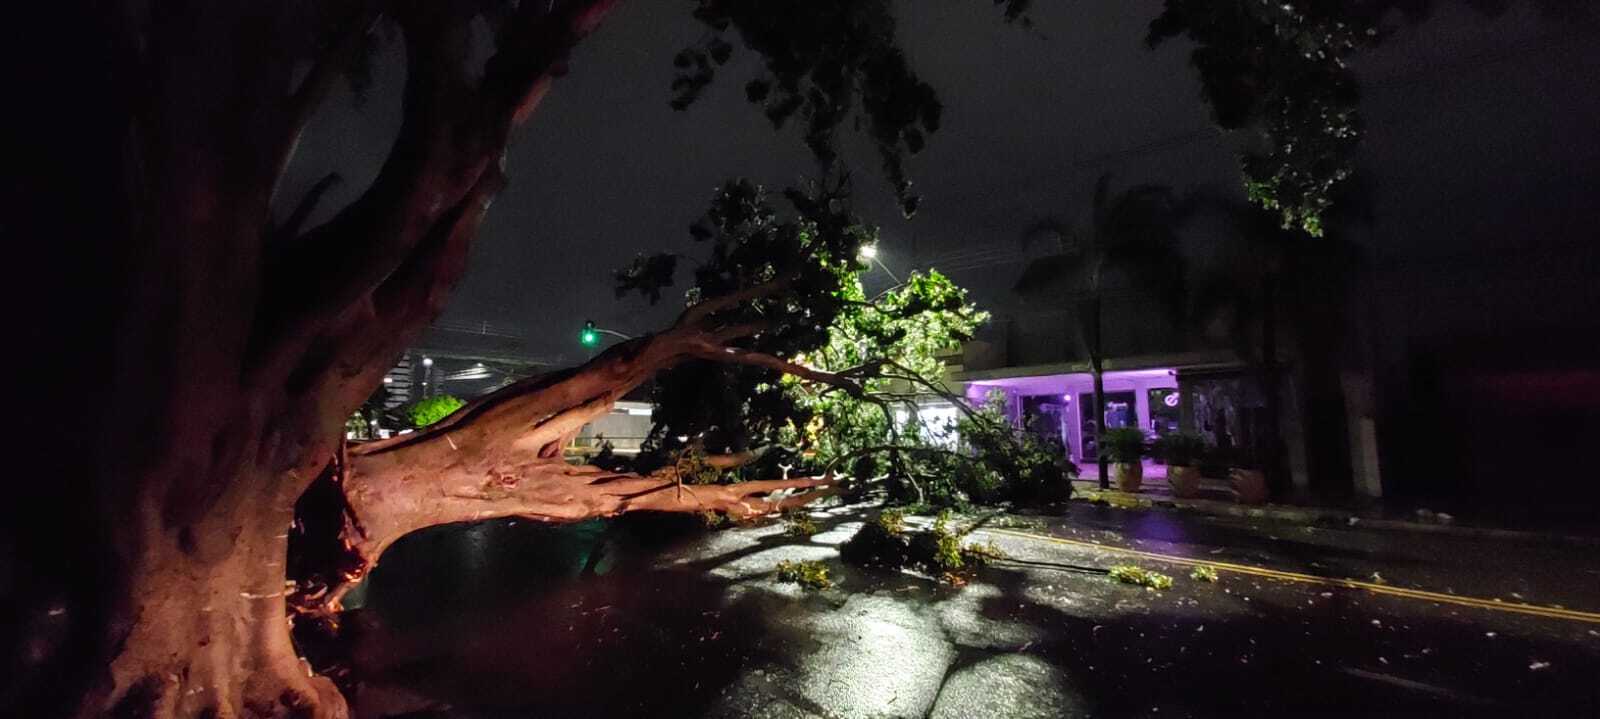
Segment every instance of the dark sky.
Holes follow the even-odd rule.
[[[1119,182],[1238,187],[1231,141],[1213,132],[1182,42],[1148,51],[1142,38],[1159,0],[1038,2],[1033,33],[1004,25],[991,4],[977,0],[909,0],[901,3],[900,36],[914,66],[947,105],[944,126],[910,168],[925,201],[915,221],[900,220],[870,152],[856,147],[858,210],[883,227],[883,260],[897,272],[938,261],[987,304],[1001,305],[1015,271],[1016,234],[1039,214],[1074,212],[1100,172],[1113,171]],[[613,297],[609,273],[641,250],[688,247],[687,228],[722,179],[741,175],[781,188],[814,168],[794,132],[776,133],[741,96],[754,54],[740,54],[698,104],[682,114],[667,107],[672,53],[701,35],[683,2],[629,1],[575,53],[571,69],[532,117],[509,158],[511,185],[496,202],[474,249],[472,264],[443,321],[485,323],[527,336],[532,349],[549,358],[577,359],[576,328],[586,317],[621,331],[645,331],[663,322],[669,312]],[[1528,217],[1596,217],[1583,185],[1600,186],[1600,55],[1592,29],[1545,21],[1520,4],[1500,19],[1486,20],[1450,9],[1360,60],[1371,132],[1362,159],[1386,219],[1365,239],[1384,256],[1455,256],[1465,247],[1527,242]],[[348,180],[323,209],[327,214],[371,179],[398,126],[398,96],[404,69],[396,55],[381,63],[364,104],[341,98],[323,111],[305,141],[284,195],[293,198],[317,176],[337,168]],[[1554,221],[1542,234],[1584,232],[1577,222]]]

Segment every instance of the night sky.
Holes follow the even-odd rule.
[[[1231,139],[1214,132],[1181,41],[1148,51],[1142,40],[1160,2],[1036,2],[1034,31],[1003,24],[989,3],[972,0],[909,0],[900,4],[900,38],[918,72],[937,89],[947,108],[942,129],[910,166],[925,203],[914,221],[901,220],[872,154],[862,143],[846,149],[856,167],[857,209],[883,229],[882,260],[897,272],[932,263],[946,268],[985,305],[1005,312],[1018,265],[1016,236],[1033,218],[1080,211],[1098,174],[1112,171],[1119,185],[1158,181],[1182,190],[1205,185],[1236,193],[1239,182]],[[1593,27],[1544,20],[1524,2],[1499,19],[1485,20],[1446,3],[1439,16],[1359,58],[1369,132],[1359,167],[1374,190],[1376,222],[1355,234],[1379,268],[1427,266],[1442,286],[1468,281],[1483,257],[1511,248],[1524,257],[1546,252],[1523,272],[1543,289],[1507,307],[1461,309],[1450,293],[1380,286],[1414,310],[1387,323],[1416,323],[1436,304],[1435,322],[1493,323],[1493,312],[1545,312],[1579,322],[1600,300],[1582,268],[1594,260],[1595,187],[1600,187],[1600,50]],[[533,351],[551,360],[577,360],[576,329],[586,317],[624,332],[648,331],[670,317],[670,305],[650,310],[634,299],[615,300],[609,273],[640,251],[689,247],[687,228],[723,178],[746,175],[779,189],[816,169],[794,131],[776,132],[741,93],[757,57],[741,49],[699,103],[682,114],[668,108],[672,53],[702,34],[684,2],[628,2],[574,54],[571,74],[559,82],[526,126],[508,161],[511,186],[498,198],[475,245],[472,263],[442,322],[480,323],[526,336]],[[305,138],[280,204],[332,169],[347,177],[320,210],[326,217],[370,181],[398,127],[403,66],[397,48],[380,61],[363,103],[343,96],[324,109]]]

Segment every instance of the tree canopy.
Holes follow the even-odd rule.
[[[993,409],[973,407],[944,388],[944,356],[960,347],[987,318],[950,279],[934,271],[912,273],[904,281],[869,298],[863,287],[860,251],[876,239],[877,231],[851,214],[842,184],[784,193],[793,213],[779,214],[764,189],[743,180],[729,182],[715,194],[710,210],[689,229],[693,239],[708,246],[684,294],[689,307],[782,284],[784,290],[732,308],[720,322],[750,333],[732,340],[728,350],[774,356],[789,365],[730,363],[706,357],[662,371],[653,389],[654,425],[642,459],[645,468],[699,454],[726,455],[777,450],[768,461],[739,465],[763,474],[783,460],[802,471],[887,479],[891,492],[902,498],[949,503],[1017,497],[1006,487],[1055,483],[1064,497],[1069,467],[1029,435],[1017,434]],[[635,292],[655,303],[675,276],[679,255],[642,256],[617,274],[619,296]],[[924,421],[919,404],[932,400],[952,414],[947,419]],[[719,481],[723,473],[692,471],[702,481]]]

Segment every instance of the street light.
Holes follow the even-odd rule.
[[[867,243],[861,245],[858,249],[857,257],[860,261],[870,264],[875,264],[887,274],[897,285],[902,283],[899,277],[886,266],[879,258],[879,251],[875,243]]]

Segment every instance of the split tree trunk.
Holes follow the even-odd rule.
[[[670,467],[650,475],[609,472],[593,466],[571,466],[562,459],[562,450],[585,424],[609,412],[619,398],[662,370],[689,358],[755,364],[853,390],[856,386],[843,378],[728,346],[727,341],[755,331],[747,326],[709,332],[703,325],[721,307],[783,289],[780,282],[691,307],[671,330],[618,344],[578,369],[527,379],[474,401],[424,431],[352,447],[341,471],[328,476],[331,486],[312,495],[322,506],[305,508],[306,513],[337,520],[307,525],[306,545],[317,561],[296,571],[301,585],[294,602],[298,609],[328,620],[339,611],[343,595],[375,565],[385,549],[406,534],[435,525],[512,517],[559,523],[614,516],[630,511],[719,512],[739,519],[781,511],[832,493],[835,476],[747,482],[727,485],[683,485]],[[757,455],[747,453],[718,463],[729,468]]]
[[[285,604],[287,540],[296,500],[335,454],[344,420],[375,388],[395,358],[434,317],[460,274],[482,215],[505,181],[499,167],[510,138],[563,70],[569,51],[597,25],[616,0],[522,3],[501,27],[492,59],[473,67],[471,15],[454,11],[459,4],[330,0],[325,3],[49,4],[58,15],[29,26],[63,28],[73,36],[48,96],[72,86],[70,103],[23,102],[39,150],[23,157],[36,203],[18,203],[13,230],[53,255],[40,264],[41,304],[83,312],[48,319],[26,337],[40,356],[63,355],[68,369],[33,406],[43,456],[60,457],[57,471],[23,480],[0,528],[0,636],[0,714],[31,717],[343,717],[347,706],[328,681],[313,677],[292,646]],[[328,223],[300,231],[321,191],[315,190],[282,222],[273,222],[273,197],[308,121],[381,13],[396,21],[404,41],[407,70],[399,134],[375,181]],[[92,353],[72,352],[85,339]]]

